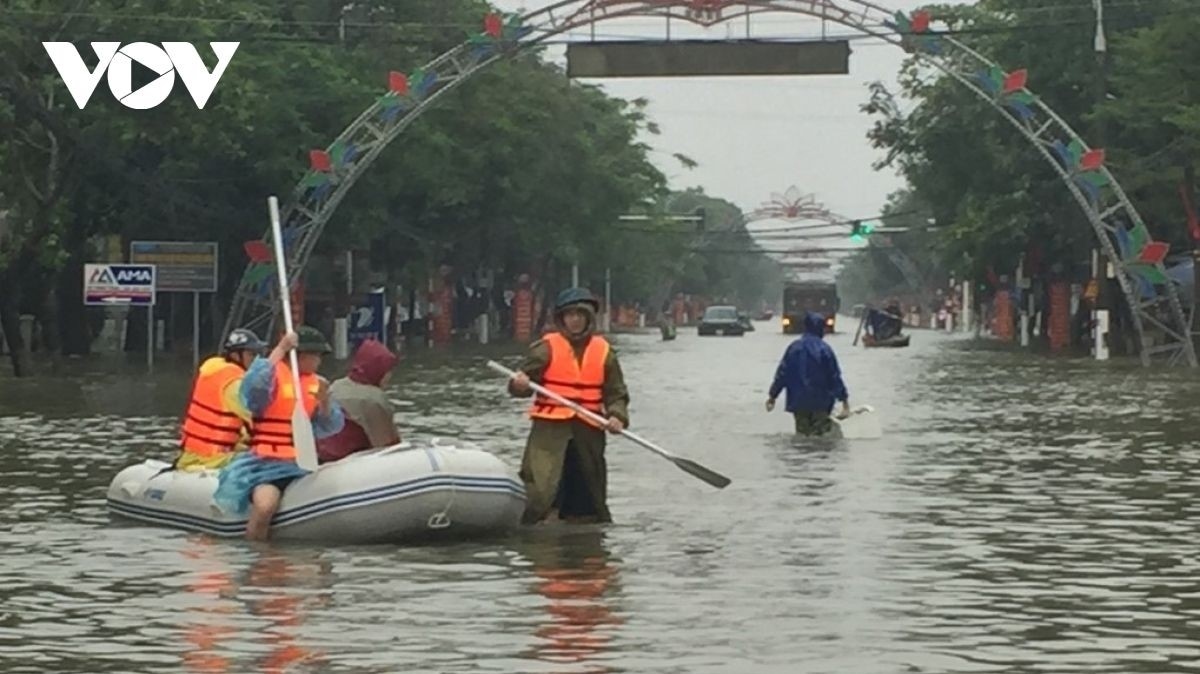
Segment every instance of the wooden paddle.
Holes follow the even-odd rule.
[[[852,346],[856,346],[866,321],[867,319],[868,311],[865,307],[861,319],[852,344]]]
[[[617,434],[627,438],[671,462],[687,473],[719,489],[726,487],[731,483],[730,479],[695,462],[675,455],[647,440],[627,430],[623,430]],[[608,419],[577,404],[533,382],[528,383],[535,392],[570,408],[578,414],[602,426],[607,426]],[[490,359],[486,365],[491,369],[511,379],[517,373]]]
[[[292,348],[289,352],[289,361],[295,400],[291,421],[293,444],[297,451],[296,462],[299,467],[307,471],[316,471],[319,465],[314,434],[310,419],[304,407],[296,350]],[[277,196],[269,196],[268,201],[279,287],[286,331],[290,333],[294,331],[290,298],[290,290],[288,286]]]

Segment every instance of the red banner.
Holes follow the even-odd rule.
[[[305,317],[304,305],[305,291],[303,281],[298,278],[292,286],[290,296],[293,324],[298,327],[304,324],[304,315]]]
[[[534,318],[534,296],[530,289],[523,288],[516,291],[512,302],[514,338],[517,342],[526,343],[531,341],[532,337]]]
[[[1070,335],[1069,331],[1070,325],[1070,287],[1065,281],[1057,281],[1050,284],[1049,292],[1050,298],[1048,334],[1050,342],[1050,346],[1053,351],[1060,351],[1069,345]]]
[[[993,335],[1002,341],[1009,342],[1013,341],[1014,336],[1013,313],[1012,303],[1008,291],[1001,290],[997,292],[993,303],[993,320],[992,331]]]
[[[453,318],[453,292],[449,283],[443,283],[440,289],[434,291],[433,299],[437,310],[433,319],[432,341],[436,345],[448,345],[452,340]]]

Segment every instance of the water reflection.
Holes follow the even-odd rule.
[[[257,557],[239,577],[237,584],[238,596],[251,616],[260,619],[258,630],[269,652],[258,660],[256,670],[268,674],[279,674],[300,665],[319,669],[327,657],[323,651],[307,646],[300,632],[310,611],[327,606],[332,602],[332,565],[322,558],[320,551],[300,551],[285,548],[279,549],[264,546],[258,550]]]
[[[321,551],[295,548],[252,548],[203,536],[189,536],[180,551],[184,564],[191,569],[182,588],[185,596],[181,630],[185,647],[182,660],[187,671],[203,674],[252,671],[274,674],[305,668],[318,670],[327,663],[327,653],[309,644],[301,633],[310,613],[328,607],[332,602],[333,583],[332,564],[323,557]],[[246,649],[261,653],[250,657],[245,656]],[[257,648],[247,649],[247,642],[257,644]]]
[[[190,536],[181,551],[186,565],[194,568],[185,584],[186,606],[183,616],[183,635],[184,643],[183,664],[188,671],[204,674],[216,674],[237,671],[229,655],[228,646],[238,634],[234,619],[238,607],[235,602],[236,588],[231,567],[220,558],[219,543],[210,538],[202,536]]]
[[[612,606],[620,593],[618,561],[612,557],[605,542],[604,528],[599,526],[552,525],[531,535],[534,540],[521,549],[532,563],[533,580],[531,589],[543,598],[544,613],[535,632],[536,642],[532,652],[527,657],[556,665],[555,671],[603,674],[614,671],[607,662],[613,655],[613,640],[622,621]]]

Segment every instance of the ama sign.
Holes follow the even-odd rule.
[[[151,109],[162,103],[172,93],[177,73],[199,109],[203,109],[238,47],[239,42],[211,42],[210,46],[218,62],[210,73],[194,46],[185,42],[163,42],[161,46],[145,42],[134,42],[123,46],[118,42],[90,42],[97,61],[95,68],[89,70],[75,46],[68,42],[42,42],[44,47],[68,90],[80,109],[84,109],[100,80],[107,73],[108,88],[121,104],[132,109]],[[133,65],[135,61],[158,76],[137,90],[133,90]]]
[[[156,269],[154,265],[105,264],[85,264],[84,273],[84,305],[112,305],[116,304],[150,306],[155,303],[155,291]]]

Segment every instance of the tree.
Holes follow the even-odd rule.
[[[942,259],[949,270],[980,279],[987,269],[1011,270],[1030,247],[1039,249],[1045,259],[1070,265],[1084,262],[1095,241],[1092,229],[1050,166],[1000,115],[950,77],[932,73],[911,58],[902,70],[901,89],[917,106],[905,115],[882,85],[875,84],[864,110],[878,118],[869,138],[888,153],[880,165],[896,166],[939,224]],[[1032,88],[1048,104],[1086,136],[1095,131],[1096,67],[1093,49],[1094,16],[1091,2],[1081,1],[1049,7],[1032,0],[984,0],[974,5],[934,7],[933,15],[946,21],[956,38],[1012,70],[1027,68]],[[1121,5],[1105,9],[1108,35],[1120,37],[1157,15],[1141,6]],[[1124,181],[1121,166],[1113,166]]]

